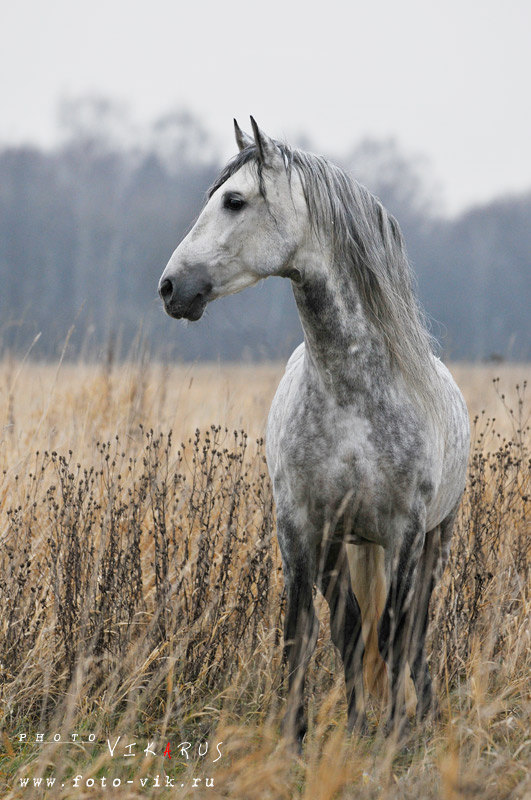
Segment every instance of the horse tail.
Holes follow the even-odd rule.
[[[352,587],[360,608],[362,620],[362,633],[365,646],[364,663],[364,682],[366,691],[383,701],[387,700],[388,688],[387,669],[378,649],[378,623],[385,606],[387,590],[383,548],[374,544],[348,546],[348,553]]]
[[[374,544],[347,546],[352,587],[360,608],[362,620],[362,632],[365,648],[363,671],[365,688],[367,692],[383,703],[387,702],[389,689],[387,667],[379,652],[378,641],[378,624],[384,609],[387,596],[387,585],[383,547]],[[416,696],[411,677],[407,673],[405,685],[405,702],[408,715],[412,715],[416,707]]]

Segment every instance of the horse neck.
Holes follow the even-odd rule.
[[[294,295],[304,333],[308,368],[310,372],[326,389],[340,400],[352,398],[354,394],[370,394],[373,399],[380,393],[380,389],[389,385],[392,371],[388,349],[382,334],[370,318],[359,296],[354,282],[348,271],[330,260],[328,264],[321,264],[318,270],[314,269],[301,285],[293,284]]]

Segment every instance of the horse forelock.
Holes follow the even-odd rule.
[[[331,240],[334,256],[333,268],[341,271],[355,282],[358,295],[372,324],[381,334],[389,352],[391,360],[426,408],[432,408],[438,380],[433,358],[434,341],[428,330],[425,316],[417,301],[414,289],[414,276],[409,262],[400,228],[396,220],[370,191],[345,173],[343,169],[321,156],[296,149],[277,141],[289,178],[294,168],[300,177],[311,223],[317,235]],[[261,193],[267,202],[267,196],[262,166],[256,146],[251,145],[238,153],[222,171],[207,193],[208,198],[242,167],[249,163],[256,171]]]
[[[242,150],[230,160],[207,191],[207,200],[209,200],[216,191],[233,175],[246,165],[251,165],[256,171],[260,192],[265,199],[267,199],[266,195],[265,184],[263,178],[263,170],[261,162],[258,156],[258,151],[255,145],[249,146]]]

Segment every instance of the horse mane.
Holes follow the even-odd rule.
[[[438,383],[433,353],[435,341],[428,331],[426,317],[419,305],[414,290],[414,278],[399,225],[377,197],[337,166],[324,157],[293,148],[276,140],[289,176],[294,168],[300,176],[311,222],[318,236],[332,239],[335,264],[353,277],[361,301],[374,326],[381,333],[393,365],[397,367],[426,408],[432,407],[434,391]],[[208,199],[230,177],[243,166],[250,163],[256,167],[261,194],[266,197],[261,165],[256,147],[252,145],[243,150],[228,163],[208,192]]]

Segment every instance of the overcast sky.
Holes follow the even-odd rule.
[[[232,116],[237,116],[243,125],[251,112],[270,134],[287,139],[305,133],[319,151],[346,153],[361,137],[395,137],[406,153],[427,155],[450,213],[501,193],[531,189],[531,121],[530,98],[531,56],[531,3],[527,0],[369,0],[362,2],[268,0],[263,2],[152,0],[3,0],[0,57],[0,144],[19,142],[55,143],[58,133],[56,114],[59,99],[93,93],[126,102],[138,122],[146,123],[172,109],[184,106],[194,112],[217,139],[223,158],[232,154]]]

